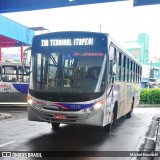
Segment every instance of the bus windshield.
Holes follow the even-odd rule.
[[[106,54],[102,52],[73,52],[69,53],[68,51],[65,53],[51,53],[34,53],[32,56],[32,62],[33,62],[31,75],[30,76],[30,89],[35,91],[42,92],[52,92],[79,93],[94,93],[103,92],[105,89],[106,80],[106,76],[104,76],[106,65]]]

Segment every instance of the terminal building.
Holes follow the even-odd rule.
[[[152,54],[150,53],[149,52],[149,35],[145,33],[140,33],[138,36],[137,40],[133,41],[131,41],[125,42],[125,48],[136,58],[141,62],[142,66],[142,74],[141,87],[144,88],[151,88],[159,85],[160,79],[160,62],[153,62],[153,61],[149,59],[149,54]]]

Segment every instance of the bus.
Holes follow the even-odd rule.
[[[31,49],[31,61],[30,76],[28,98],[28,120],[51,123],[53,129],[58,129],[60,124],[79,124],[97,126],[104,128],[105,131],[110,131],[113,123],[119,118],[123,116],[130,118],[134,107],[139,103],[140,93],[141,70],[142,70],[141,64],[130,54],[114,41],[110,35],[105,33],[70,31],[64,32],[55,32],[34,36]],[[90,73],[95,68],[98,76],[97,80],[89,78]],[[23,54],[27,55],[27,52]]]
[[[22,63],[4,62],[0,62],[0,105],[6,106],[7,105],[27,105],[26,101],[27,97],[28,90],[29,74],[25,71],[26,69],[29,73],[30,66],[28,65],[24,66],[26,67],[24,71]]]

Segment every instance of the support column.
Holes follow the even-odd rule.
[[[24,56],[23,53],[23,43],[21,43],[21,60],[20,60],[22,64]]]
[[[2,60],[2,54],[1,45],[1,41],[0,43],[0,63]]]

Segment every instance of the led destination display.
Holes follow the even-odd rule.
[[[94,39],[92,38],[75,38],[73,39],[42,39],[41,42],[41,46],[45,46],[43,47],[48,46],[90,46],[94,45]]]

